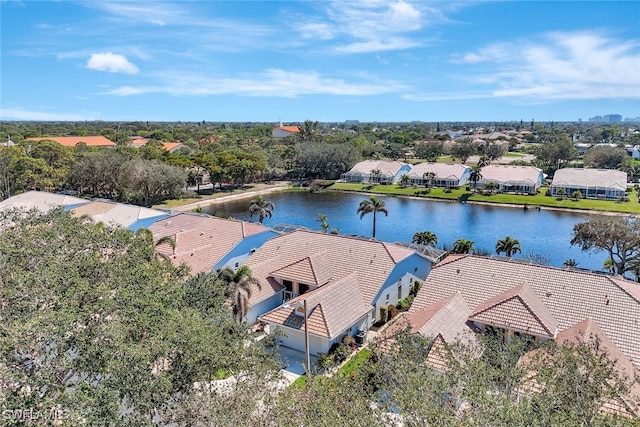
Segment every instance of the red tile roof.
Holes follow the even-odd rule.
[[[319,286],[326,284],[331,278],[331,268],[327,259],[327,251],[311,255],[273,272],[272,275],[285,279],[307,284]]]
[[[168,243],[161,245],[157,248],[158,252],[168,255],[175,265],[185,264],[190,267],[192,273],[204,272],[208,271],[227,253],[244,238],[253,234],[268,230],[265,226],[254,224],[250,225],[244,222],[188,213],[181,213],[154,223],[149,229],[153,234],[156,241],[167,236],[171,237],[176,245],[173,251]],[[264,287],[269,287],[267,282]]]
[[[90,147],[115,147],[116,143],[102,136],[67,136],[65,137],[51,137],[29,138],[26,140],[36,142],[46,140],[52,140],[64,146],[69,147],[75,147],[78,143],[82,142],[86,143]]]
[[[506,329],[510,329],[538,336],[552,338],[556,337],[558,323],[551,313],[539,299],[526,282],[499,294],[478,305],[469,316],[470,320]]]
[[[640,300],[638,290],[639,285],[619,277],[573,269],[562,269],[511,260],[467,255],[454,255],[447,258],[433,267],[413,303],[412,311],[427,307],[460,291],[471,310],[491,299],[526,282],[540,303],[527,299],[527,303],[513,304],[520,310],[527,306],[532,308],[528,315],[530,319],[538,317],[547,329],[552,329],[552,318],[556,319],[559,333],[586,318],[592,318],[623,353],[636,367],[640,367]],[[544,305],[549,313],[543,313],[539,305]]]
[[[285,130],[283,131],[294,133],[299,133],[300,131],[299,127],[297,126],[279,126],[274,129],[276,129]]]

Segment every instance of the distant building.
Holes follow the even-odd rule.
[[[67,147],[74,147],[81,143],[85,143],[88,147],[111,148],[116,147],[116,143],[102,136],[67,136],[63,137],[48,137],[28,138],[27,141],[39,142],[46,140],[51,140]]]
[[[541,169],[531,166],[503,165],[488,165],[481,169],[481,178],[477,183],[477,187],[484,188],[489,182],[493,182],[497,191],[504,193],[514,193],[535,194],[544,180],[544,175]]]
[[[411,170],[408,174],[412,184],[421,185],[427,185],[435,187],[452,188],[458,188],[467,184],[471,171],[470,167],[462,164],[430,163],[421,163],[416,165],[411,166]]]
[[[280,122],[279,126],[273,128],[272,131],[272,136],[279,138],[283,138],[289,136],[295,135],[299,133],[300,129],[298,125],[292,126],[283,126],[281,122]]]
[[[397,161],[388,161],[366,160],[356,164],[351,170],[341,175],[341,180],[348,182],[353,182],[379,184],[390,184],[399,182],[402,175],[409,173],[411,166],[405,163]]]
[[[625,192],[627,185],[627,174],[621,171],[608,169],[592,169],[570,168],[564,168],[556,170],[551,187],[551,194],[555,196],[559,195],[559,191],[563,188],[565,196],[570,196],[576,191],[580,191],[583,198],[596,199],[616,200],[625,196]]]
[[[618,123],[622,121],[622,116],[618,114],[609,114],[605,115],[599,115],[592,117],[587,120],[590,122],[611,123]]]

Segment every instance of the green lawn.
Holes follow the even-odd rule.
[[[339,368],[336,375],[340,378],[348,378],[353,374],[357,373],[360,368],[366,363],[372,353],[371,349],[364,348],[352,357],[343,366]],[[289,386],[293,388],[303,388],[307,386],[307,375],[301,375]],[[325,385],[327,378],[322,376],[315,378],[313,382],[314,386],[321,388]]]
[[[446,194],[442,188],[434,188],[427,194],[421,194],[425,187],[401,187],[397,185],[375,185],[348,183],[337,183],[329,188],[334,190],[373,193],[389,195],[412,196],[439,199],[478,202],[549,207],[558,208],[605,211],[627,213],[640,213],[640,205],[637,200],[637,195],[633,190],[628,194],[630,201],[621,203],[613,201],[582,199],[575,201],[570,199],[558,200],[554,197],[544,195],[548,187],[542,187],[538,195],[497,194],[486,196],[463,189],[453,190]]]

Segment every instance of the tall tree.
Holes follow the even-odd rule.
[[[477,182],[483,178],[481,171],[481,166],[478,164],[471,166],[471,169],[469,179],[473,184],[473,188],[475,191],[477,184]]]
[[[317,221],[320,222],[322,229],[324,233],[328,233],[327,232],[330,227],[330,225],[328,222],[327,215],[322,213],[319,213],[317,216]]]
[[[370,196],[370,198],[361,201],[357,210],[357,213],[360,214],[360,219],[362,219],[366,214],[371,213],[373,214],[373,218],[372,237],[375,238],[376,236],[376,223],[377,213],[380,212],[384,213],[386,217],[388,215],[388,211],[385,206],[385,202],[376,198],[375,196]]]
[[[498,255],[504,253],[506,257],[512,257],[516,253],[522,252],[519,241],[509,236],[506,237],[497,241],[495,249]]]
[[[233,317],[237,323],[242,323],[250,309],[250,305],[249,300],[252,293],[252,284],[260,289],[260,285],[257,279],[253,277],[251,270],[247,266],[243,266],[234,272],[231,268],[226,268],[220,271],[217,277],[223,286],[225,290],[224,292],[231,306]]]
[[[450,153],[452,158],[457,159],[463,164],[473,155],[477,152],[477,147],[475,143],[473,143],[472,139],[467,137],[459,140],[451,147],[451,151]]]
[[[272,202],[267,200],[263,196],[259,195],[251,201],[249,208],[250,216],[252,217],[257,214],[260,223],[262,224],[265,218],[271,218],[274,210],[275,206]]]
[[[473,241],[461,238],[455,241],[452,249],[450,253],[459,254],[471,254],[475,251],[473,247],[474,243]]]
[[[616,273],[621,275],[632,270],[634,260],[640,260],[640,220],[614,216],[599,216],[590,217],[588,221],[574,225],[571,245],[578,245],[583,251],[600,250],[606,251],[610,260],[614,263]]]

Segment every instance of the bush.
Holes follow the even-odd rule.
[[[410,296],[415,297],[417,296],[417,294],[421,288],[423,283],[421,281],[415,280],[410,290]]]
[[[324,369],[328,369],[334,366],[335,366],[334,354],[320,353],[318,353],[317,360],[318,365],[322,368]]]
[[[383,305],[384,306],[380,306],[380,321],[385,324],[388,318],[388,310],[387,306]]]
[[[447,188],[442,192],[447,193],[452,193],[452,190],[448,188]]]
[[[396,306],[392,304],[388,306],[388,320],[390,320],[396,316],[398,312]]]
[[[396,309],[404,311],[409,309],[413,301],[414,297],[410,295],[405,298],[401,300],[396,304]]]

